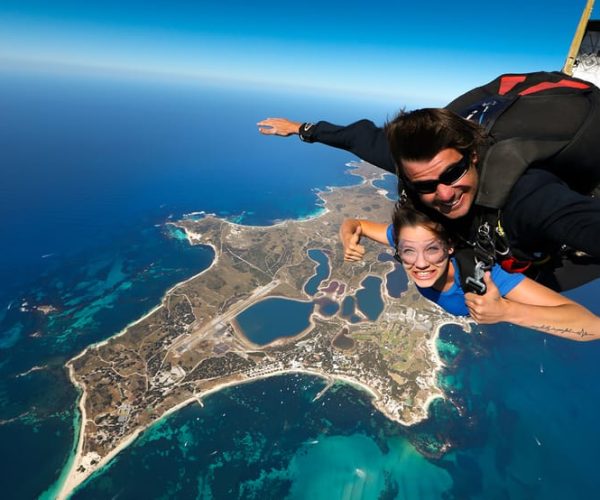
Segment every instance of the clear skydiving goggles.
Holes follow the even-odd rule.
[[[405,265],[410,266],[414,265],[417,261],[420,253],[423,256],[424,260],[433,265],[439,265],[448,255],[448,247],[442,240],[435,240],[419,245],[412,243],[405,243],[401,239],[395,250],[394,259],[398,262]]]

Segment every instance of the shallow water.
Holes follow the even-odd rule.
[[[437,495],[451,484],[449,475],[423,458],[402,435],[399,427],[390,424],[371,408],[367,395],[349,387],[336,385],[316,401],[311,401],[324,386],[322,381],[313,377],[291,375],[256,382],[248,386],[225,390],[206,399],[204,408],[192,405],[146,432],[109,470],[86,483],[73,498],[93,498],[118,493],[121,498],[134,498],[138,495],[216,498],[386,498],[393,498],[396,491]],[[138,474],[152,478],[149,483],[134,488],[130,478]]]

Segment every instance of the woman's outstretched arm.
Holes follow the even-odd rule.
[[[365,253],[365,248],[360,243],[362,236],[366,237],[374,241],[387,245],[389,245],[387,235],[388,224],[374,222],[366,220],[352,219],[345,219],[340,228],[340,238],[344,248],[344,261],[361,261]]]
[[[484,279],[487,286],[487,293],[481,296],[470,293],[465,294],[465,301],[471,315],[478,323],[489,324],[503,321],[538,330],[542,332],[576,341],[587,341],[600,339],[600,318],[584,307],[538,283],[530,279],[526,278],[503,297],[487,272]]]

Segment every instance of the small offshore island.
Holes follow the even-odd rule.
[[[80,399],[81,425],[77,451],[59,496],[63,499],[94,472],[106,464],[154,422],[194,401],[202,405],[202,398],[225,387],[286,373],[301,372],[323,377],[332,383],[338,379],[366,390],[373,396],[373,405],[390,419],[409,426],[426,418],[429,402],[444,395],[435,382],[441,363],[435,343],[442,325],[455,322],[468,330],[467,321],[453,317],[421,297],[411,284],[399,299],[388,295],[385,278],[396,269],[391,259],[378,259],[383,247],[368,243],[364,263],[345,263],[337,232],[344,217],[364,217],[384,221],[389,220],[393,204],[373,183],[385,174],[367,163],[352,163],[350,173],[363,179],[361,184],[318,192],[325,208],[319,216],[306,220],[289,220],[267,227],[241,226],[210,215],[175,222],[192,244],[209,245],[215,250],[214,262],[208,269],[169,290],[158,307],[108,340],[90,347],[67,363],[71,381],[83,391]],[[308,328],[295,336],[281,337],[265,345],[254,344],[244,334],[236,318],[247,309],[268,297],[341,304],[361,291],[365,279],[379,278],[383,309],[375,322],[355,313],[351,319],[342,313],[324,314],[324,307],[313,307]],[[314,296],[309,293],[318,264],[308,253],[319,249],[329,260],[329,274],[316,285]]]

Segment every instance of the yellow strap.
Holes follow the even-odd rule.
[[[584,9],[571,44],[562,72],[572,77],[574,63],[579,51],[592,10],[594,4],[594,0],[588,0]]]

